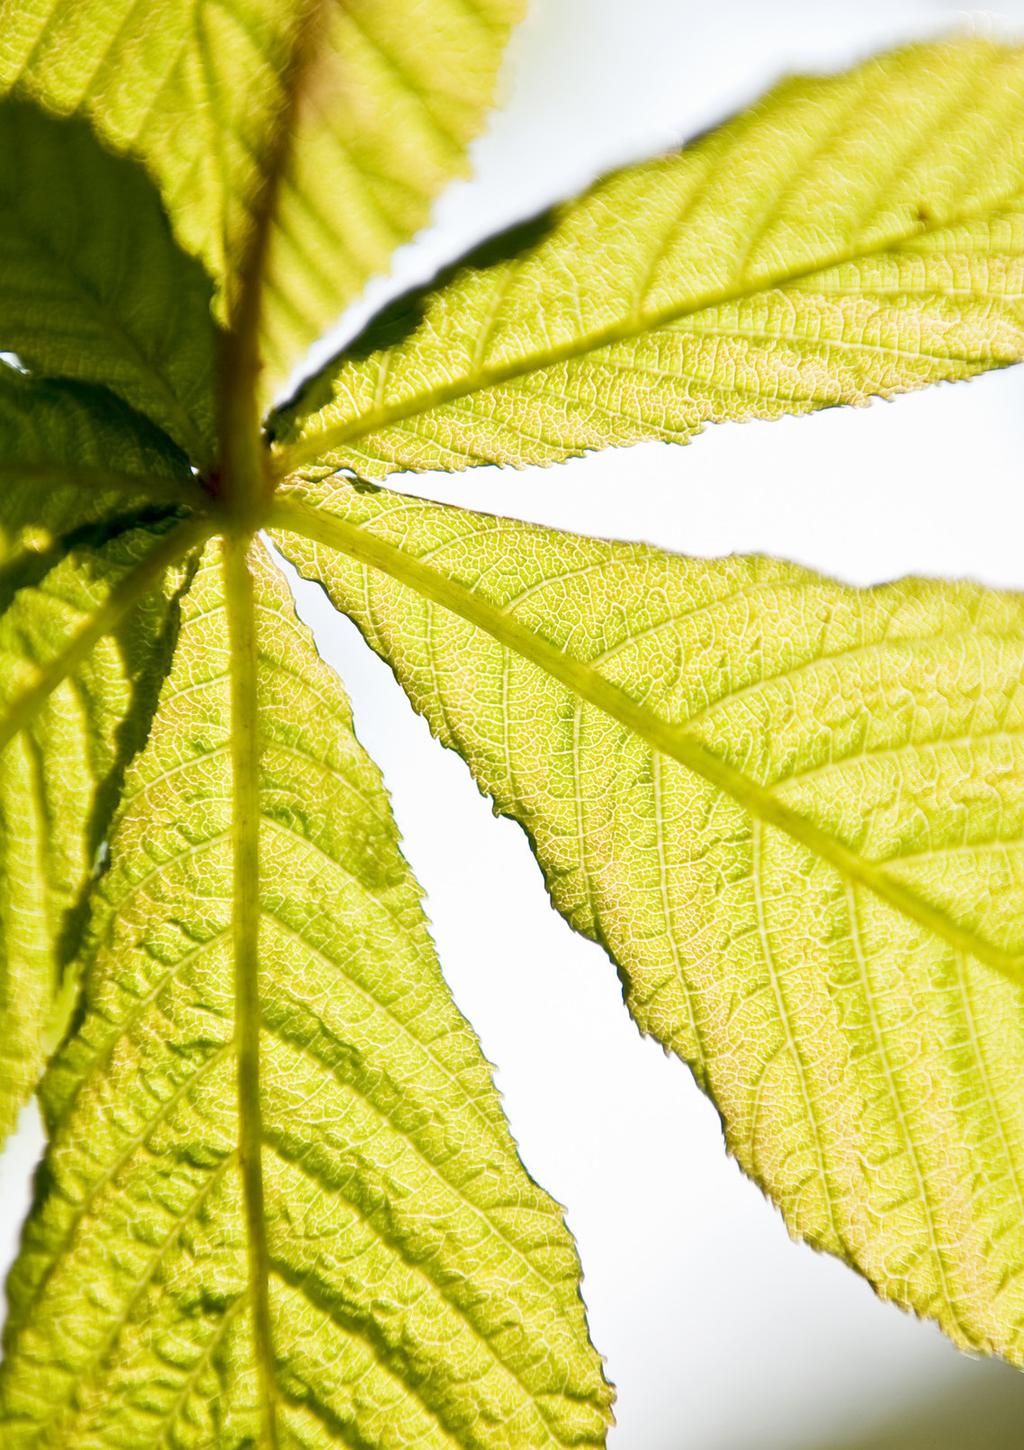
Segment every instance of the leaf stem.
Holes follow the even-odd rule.
[[[261,1442],[265,1450],[278,1450],[274,1356],[268,1294],[269,1266],[262,1167],[262,1115],[260,1095],[259,907],[259,736],[256,665],[257,653],[255,598],[249,563],[250,537],[229,535],[223,538],[224,581],[230,643],[233,884],[232,924],[235,1002],[234,1038],[236,1055],[239,1122],[239,1157],[246,1221],[254,1345],[260,1391]]]
[[[297,21],[289,61],[282,81],[282,104],[264,162],[264,175],[253,206],[253,221],[240,259],[238,288],[229,302],[230,322],[224,341],[221,363],[220,433],[222,442],[219,476],[220,494],[229,512],[252,532],[261,524],[261,513],[274,487],[262,434],[260,400],[260,345],[267,264],[278,198],[291,155],[296,117],[324,6],[324,0],[306,0]]]
[[[673,759],[733,799],[749,815],[788,834],[834,868],[843,879],[864,887],[959,951],[990,966],[1018,985],[1024,980],[1024,958],[1000,948],[958,924],[872,862],[774,796],[772,792],[717,755],[685,727],[654,716],[586,661],[573,658],[495,605],[395,545],[346,520],[335,518],[293,500],[275,499],[268,524],[341,552],[355,560],[381,572],[481,629],[643,739],[648,745]]]
[[[100,638],[114,631],[123,619],[156,585],[164,573],[212,535],[215,526],[207,518],[193,518],[180,524],[115,586],[105,601],[49,663],[40,669],[33,683],[12,701],[0,724],[0,752],[22,730],[30,724],[51,694],[87,657]]]
[[[219,399],[221,454],[212,484],[224,525],[223,564],[230,650],[233,886],[232,922],[240,1166],[245,1214],[254,1345],[260,1396],[260,1443],[263,1450],[278,1450],[277,1393],[268,1288],[269,1266],[262,1159],[263,1128],[260,1091],[259,898],[259,779],[260,745],[258,721],[256,613],[250,557],[253,535],[262,524],[273,490],[260,423],[260,345],[266,270],[278,197],[291,153],[295,116],[311,51],[313,23],[320,13],[321,0],[306,0],[297,18],[289,62],[283,78],[281,109],[264,159],[263,179],[254,204],[252,225],[239,261],[239,286],[229,301],[229,322],[221,360],[222,391]]]

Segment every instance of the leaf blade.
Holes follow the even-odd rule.
[[[277,1432],[283,1444],[320,1444],[324,1435],[385,1445],[397,1411],[425,1445],[602,1444],[609,1396],[586,1335],[576,1257],[558,1210],[521,1169],[478,1045],[445,991],[378,775],[354,739],[347,701],[292,616],[281,580],[254,559],[260,771],[260,1104]],[[242,1182],[238,1169],[231,935],[232,817],[228,661],[220,564],[212,547],[185,603],[177,657],[147,749],[134,765],[96,920],[82,1028],[48,1075],[45,1099],[54,1135],[48,1166],[58,1186],[33,1218],[11,1285],[12,1312],[0,1399],[16,1448],[61,1443],[69,1433],[97,1439],[173,1435],[175,1444],[240,1443],[257,1432],[261,1398],[254,1368]],[[110,1291],[100,1312],[73,1313],[73,1297],[90,1260]],[[114,1263],[88,1227],[97,1214],[125,1251]],[[154,1376],[152,1357],[173,1339],[181,1351]]]
[[[58,113],[85,112],[110,146],[142,157],[160,188],[182,246],[201,259],[221,290],[219,316],[234,312],[238,259],[245,251],[264,188],[282,163],[283,183],[269,241],[260,349],[267,367],[260,385],[271,392],[283,382],[310,342],[338,317],[371,275],[384,269],[393,251],[425,223],[437,191],[466,168],[465,151],[491,104],[503,48],[524,7],[521,0],[440,0],[427,11],[416,0],[276,1],[270,5],[241,0],[197,11],[186,3],[144,8],[122,0],[66,8],[56,0],[6,0],[0,8],[0,83],[23,91]],[[291,75],[295,42],[308,22],[317,31],[310,62]],[[277,124],[298,98],[294,127],[281,156]],[[288,94],[292,80],[301,86],[300,98]]]
[[[638,1024],[688,1061],[722,1112],[729,1150],[782,1208],[791,1229],[857,1267],[883,1296],[936,1319],[959,1344],[1022,1359],[1019,1325],[1024,1128],[1018,1092],[1024,957],[1019,886],[1024,632],[1021,596],[913,580],[873,590],[852,590],[773,560],[689,561],[645,546],[608,544],[331,482],[306,488],[317,518],[282,500],[276,519],[281,546],[356,622],[444,742],[461,753],[497,809],[525,825],[559,911],[614,956]],[[820,850],[820,834],[843,849]]]
[[[975,39],[912,47],[875,59],[840,77],[788,81],[726,127],[678,153],[614,173],[577,201],[558,208],[498,260],[473,254],[375,324],[274,422],[280,473],[313,474],[325,464],[378,480],[395,471],[552,463],[590,448],[654,438],[685,443],[708,422],[799,412],[896,392],[1018,361],[1022,354],[1021,292],[1024,66],[1019,50]]]
[[[120,773],[146,729],[173,607],[173,581],[161,594],[160,578],[178,550],[166,537],[173,509],[148,507],[154,477],[180,497],[189,477],[184,461],[127,410],[94,390],[34,382],[4,368],[0,374],[0,433],[4,455],[4,494],[0,512],[0,841],[0,1018],[5,1044],[0,1073],[0,1138],[12,1128],[18,1109],[35,1088],[47,1055],[63,1027],[60,1003],[69,1004],[74,960],[82,933],[82,902],[116,799]],[[116,488],[108,487],[110,469],[118,470]]]
[[[59,121],[34,106],[10,100],[0,103],[0,198],[5,220],[0,236],[0,347],[16,354],[36,373],[106,386],[166,431],[199,468],[210,467],[215,449],[213,374],[219,340],[211,312],[212,287],[201,267],[176,247],[153,185],[134,163],[108,154],[82,121]]]

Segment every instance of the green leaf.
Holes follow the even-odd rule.
[[[34,378],[0,360],[0,540],[6,554],[24,542],[24,530],[36,529],[27,546],[36,549],[73,529],[157,501],[183,505],[201,500],[187,460],[164,435],[103,389]]]
[[[186,463],[126,408],[96,389],[34,382],[0,366],[0,877],[0,1017],[3,1051],[0,1061],[0,1141],[12,1127],[19,1107],[34,1089],[75,986],[72,965],[80,944],[85,899],[98,850],[105,836],[124,766],[145,734],[173,620],[173,579],[153,590],[168,565],[167,529],[174,515],[167,505],[146,505],[162,486],[187,498],[192,483]]]
[[[273,512],[282,547],[355,620],[442,741],[465,756],[481,789],[528,830],[556,905],[577,929],[603,943],[621,969],[628,1003],[639,1025],[689,1062],[722,1113],[729,1150],[781,1207],[791,1230],[854,1265],[884,1296],[937,1320],[959,1345],[1024,1358],[1024,595],[914,579],[863,591],[846,587],[793,565],[759,558],[694,561],[640,545],[603,543],[332,481],[280,499]]]
[[[595,1446],[603,1444],[610,1396],[586,1334],[576,1255],[557,1208],[521,1169],[478,1044],[444,986],[379,776],[354,738],[347,699],[294,617],[282,577],[232,539],[211,546],[186,596],[173,664],[147,746],[130,768],[92,923],[80,1024],[47,1075],[43,1095],[52,1137],[40,1195],[9,1290],[11,1310],[0,1389],[0,1416],[10,1450],[71,1444],[209,1446],[415,1445],[446,1447]]]
[[[213,374],[218,336],[210,309],[212,286],[200,266],[177,249],[153,185],[134,163],[109,155],[82,121],[57,122],[33,106],[7,101],[0,108],[0,348],[15,353],[36,373],[104,384],[158,424],[202,467],[211,465],[214,440]]]
[[[265,389],[278,386],[306,348],[427,218],[439,188],[465,168],[465,150],[491,103],[498,63],[524,0],[315,0],[231,0],[198,8],[182,0],[151,7],[125,0],[4,0],[0,5],[0,85],[17,86],[53,110],[86,112],[111,145],[142,157],[160,186],[179,238],[227,292],[221,311],[233,317],[237,282],[248,266],[265,272],[266,296],[261,331]]]
[[[387,270],[393,252],[428,221],[432,201],[448,181],[467,172],[466,147],[480,129],[493,98],[498,67],[512,28],[526,8],[523,0],[392,0],[347,0],[326,5],[321,38],[304,80],[286,177],[270,246],[263,346],[269,367],[268,390],[282,382],[305,350],[359,293],[370,276]]]
[[[769,416],[971,373],[1021,357],[1024,53],[979,40],[900,51],[835,80],[790,82],[744,118],[678,155],[618,173],[582,200],[487,245],[429,292],[387,312],[275,427],[276,460],[261,427],[263,401],[309,341],[418,226],[482,120],[517,0],[227,0],[211,5],[0,0],[0,83],[70,119],[3,110],[0,343],[31,366],[0,373],[0,1132],[50,1056],[41,1092],[51,1141],[10,1290],[0,1401],[4,1450],[114,1446],[506,1450],[603,1445],[612,1398],[586,1330],[577,1256],[558,1209],[521,1167],[479,1046],[446,992],[378,774],[357,744],[345,695],[295,620],[284,583],[252,539],[268,522],[389,660],[437,732],[466,755],[483,789],[530,831],[559,909],[615,956],[637,1021],[688,1060],[723,1111],[730,1149],[782,1206],[792,1229],[851,1262],[887,1296],[938,1319],[957,1342],[1024,1361],[1024,845],[1024,599],[971,586],[910,582],[859,592],[771,560],[698,563],[433,507],[308,473],[538,461],[645,436],[685,438],[711,417]]]
[[[1024,357],[1024,50],[978,39],[913,47],[877,58],[838,78],[789,80],[736,120],[681,152],[617,172],[584,196],[474,254],[426,293],[401,300],[276,420],[280,475],[332,466],[377,479],[397,470],[455,469],[478,463],[547,464],[596,447],[654,438],[685,443],[708,422],[799,413],[971,375]]]

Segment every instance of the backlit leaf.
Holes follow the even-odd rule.
[[[639,545],[604,543],[334,482],[303,490],[317,510],[285,498],[276,507],[282,547],[359,625],[443,742],[463,754],[482,790],[527,828],[558,910],[607,949],[622,970],[628,1004],[640,1026],[687,1060],[722,1112],[729,1150],[782,1208],[791,1229],[861,1270],[884,1296],[936,1319],[958,1344],[1024,1361],[1024,691],[1024,596],[914,579],[866,591],[848,588],[793,565],[766,559],[691,560]]]
[[[279,472],[312,471],[326,463],[377,479],[397,470],[455,469],[478,463],[545,464],[597,447],[654,438],[685,443],[708,422],[799,413],[974,374],[1024,357],[1024,51],[981,39],[914,47],[875,59],[840,77],[790,80],[728,125],[681,152],[615,173],[585,195],[482,249],[429,291],[400,301],[312,384],[274,425],[280,444]]]
[[[146,733],[173,618],[173,578],[161,583],[173,507],[148,501],[159,487],[190,497],[191,479],[183,459],[126,409],[96,389],[34,382],[0,366],[0,1012],[0,1141],[11,1128],[18,1109],[33,1090],[62,1025],[56,1001],[61,987],[71,988],[84,919],[85,897],[116,799],[124,764]],[[163,562],[151,589],[138,598],[133,581],[155,549]]]
[[[392,251],[424,224],[438,189],[465,168],[465,150],[492,101],[498,62],[524,0],[238,0],[199,6],[179,0],[140,4],[132,0],[4,0],[0,5],[0,82],[19,87],[52,110],[86,113],[111,145],[143,158],[160,187],[179,238],[227,292],[221,310],[231,316],[240,266],[266,267],[262,339],[265,389],[279,385],[305,349],[358,293],[369,275],[385,269]],[[252,243],[262,229],[269,229],[267,253]]]
[[[146,749],[131,767],[91,930],[83,1019],[43,1084],[52,1138],[46,1182],[10,1284],[11,1315],[0,1385],[0,1413],[9,1450],[65,1445],[308,1446],[566,1447],[603,1445],[610,1395],[586,1335],[576,1256],[557,1207],[521,1169],[479,1046],[445,989],[378,774],[355,740],[346,696],[293,617],[283,579],[255,554],[252,586],[237,546],[213,544],[184,601],[176,654]]]
[[[490,241],[424,292],[392,306],[268,428],[264,404],[309,343],[416,229],[481,125],[518,0],[0,0],[0,202],[0,590],[0,1134],[39,1080],[50,1143],[10,1287],[0,1393],[3,1450],[323,1450],[553,1450],[604,1445],[612,1397],[587,1334],[578,1260],[560,1211],[521,1166],[484,1058],[444,985],[379,775],[357,742],[345,693],[315,651],[258,539],[265,527],[352,617],[445,742],[462,751],[483,791],[528,829],[558,908],[615,958],[637,1023],[689,1062],[721,1110],[730,1149],[805,1238],[856,1266],[886,1297],[936,1319],[961,1346],[1024,1357],[1024,596],[918,579],[861,591],[765,558],[689,561],[648,547],[577,538],[377,491],[367,476],[480,462],[545,463],[600,445],[689,437],[709,420],[808,411],[1018,361],[1024,340],[1024,51],[977,38],[908,48],[831,79],[789,81],[743,117],[677,154],[618,172],[581,198]]]

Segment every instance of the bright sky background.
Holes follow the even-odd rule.
[[[962,1358],[933,1330],[882,1304],[845,1268],[789,1241],[780,1219],[724,1155],[717,1117],[681,1065],[638,1036],[622,1006],[616,973],[599,949],[575,937],[551,910],[524,836],[511,822],[494,820],[458,758],[435,745],[384,668],[308,588],[299,601],[352,693],[360,736],[384,768],[410,859],[425,889],[446,976],[493,1063],[527,1167],[564,1204],[581,1249],[592,1329],[621,1395],[611,1450],[1018,1450],[1024,1438],[1024,1382],[1011,1370]],[[648,445],[504,477],[493,470],[418,478],[415,490],[433,497],[592,533],[644,539],[698,555],[753,550],[789,556],[860,583],[913,571],[976,577],[992,583],[1024,586],[1024,373],[1014,370],[861,410],[836,410],[808,419],[712,429],[687,449]],[[395,276],[407,286],[478,238],[572,191],[609,166],[662,149],[745,104],[785,70],[840,67],[882,45],[967,23],[1024,33],[1024,0],[982,15],[939,0],[715,0],[535,0],[506,70],[505,106],[475,150],[477,178],[444,198],[435,230],[400,256]],[[9,1261],[40,1143],[32,1114],[0,1164],[0,1260]]]

